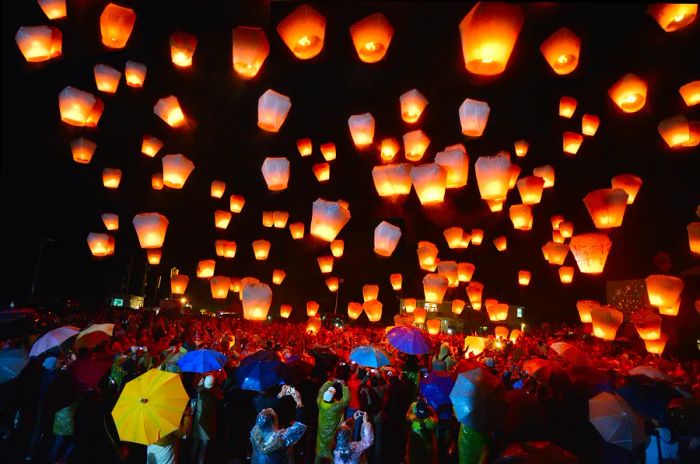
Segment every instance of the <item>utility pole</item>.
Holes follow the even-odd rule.
[[[35,267],[33,279],[30,291],[30,302],[34,301],[35,292],[39,274],[43,254],[44,242],[54,242],[54,239],[48,238],[43,238],[40,242],[39,247],[36,265]]]
[[[337,311],[339,294],[341,286],[340,284],[341,284],[345,281],[342,279],[343,278],[339,279],[339,283],[338,288],[335,293],[336,293],[334,312],[334,315],[338,316],[337,315]]]
[[[158,302],[157,294],[161,284],[161,275],[158,275],[157,282],[154,293],[153,305],[151,306],[155,306]],[[145,303],[144,301],[144,305],[145,307]]]
[[[131,274],[133,262],[133,255],[131,255],[128,267],[127,274],[126,284],[124,290],[122,291],[126,294],[130,294],[130,284]]]

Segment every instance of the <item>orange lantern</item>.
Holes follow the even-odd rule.
[[[312,154],[312,143],[311,139],[307,138],[305,138],[297,140],[297,148],[300,154],[300,156],[304,157],[309,156]]]
[[[20,51],[27,62],[40,62],[49,60],[58,57],[62,55],[62,32],[56,28],[48,26],[25,26],[19,28],[15,36],[15,40]]]
[[[228,258],[234,258],[237,250],[237,245],[235,241],[217,240],[215,242],[215,247],[216,255],[220,257]]]
[[[650,275],[645,279],[650,305],[658,307],[671,307],[679,298],[684,287],[684,283],[682,279],[673,276],[665,275]]]
[[[312,166],[312,169],[316,178],[318,182],[327,182],[330,178],[330,163],[319,163]]]
[[[572,237],[569,245],[576,261],[580,272],[584,273],[593,274],[602,273],[608,255],[612,244],[609,238],[604,234],[592,233],[590,234],[585,234]]]
[[[412,314],[413,314],[414,320],[414,324],[416,324],[420,325],[425,323],[427,315],[427,313],[426,309],[422,306],[418,307],[416,307]]]
[[[354,23],[350,28],[350,33],[358,56],[361,61],[367,63],[375,63],[381,60],[387,52],[393,35],[393,27],[382,13],[374,13]]]
[[[230,211],[234,213],[239,213],[242,211],[243,207],[245,204],[245,199],[243,196],[237,195],[231,195],[229,201]]]
[[[303,239],[305,230],[305,226],[303,222],[297,222],[289,224],[289,226],[290,232],[294,240]]]
[[[225,276],[214,276],[209,280],[212,298],[217,299],[226,299],[229,291],[230,283],[230,278]]]
[[[561,266],[558,271],[559,273],[560,281],[564,284],[568,284],[572,282],[573,280],[574,272],[574,268],[570,266]]]
[[[610,341],[615,340],[617,330],[623,321],[623,313],[616,309],[615,307],[607,305],[594,308],[591,312],[593,335],[604,340]]]
[[[320,198],[313,202],[310,232],[313,236],[328,242],[332,242],[337,236],[340,231],[350,219],[351,215],[347,207],[338,202],[327,201]]]
[[[363,310],[363,306],[359,303],[355,302],[349,302],[347,306],[348,317],[353,320],[355,320],[361,315]]]
[[[262,94],[258,101],[258,127],[269,132],[278,132],[285,121],[292,105],[290,98],[271,89],[269,89]]]
[[[470,137],[479,137],[482,135],[488,120],[490,108],[487,102],[480,101],[466,98],[459,109],[459,114],[462,133]]]
[[[393,290],[398,291],[402,290],[402,274],[398,273],[395,273],[390,275],[390,282]]]
[[[540,50],[548,64],[557,75],[565,75],[574,71],[578,66],[581,42],[580,38],[567,28],[560,28],[541,44]]]
[[[584,114],[582,118],[582,134],[588,136],[592,136],[596,133],[600,123],[599,117],[595,115]]]
[[[658,131],[666,143],[671,148],[683,147],[690,139],[690,127],[687,118],[682,115],[678,115],[662,120],[658,125]]]
[[[454,299],[452,302],[452,313],[456,315],[460,315],[462,313],[466,303],[464,300],[458,299]]]
[[[625,113],[632,113],[640,110],[645,106],[647,91],[647,83],[643,80],[635,75],[630,73],[625,75],[619,80],[609,89],[608,94],[615,104]]]
[[[643,308],[643,309],[636,311],[632,314],[632,321],[639,335],[642,340],[658,340],[661,335],[662,318],[658,314],[656,310],[651,308]]]
[[[689,246],[691,253],[700,254],[700,222],[695,222],[688,224],[687,229],[688,234]]]
[[[440,332],[441,327],[441,323],[440,319],[431,319],[426,322],[427,328],[429,335],[438,335]]]
[[[241,279],[240,280],[238,284],[239,290],[239,298],[242,299],[243,297],[243,290],[248,286],[254,284],[260,283],[260,282],[257,278],[251,277],[245,277]]]
[[[272,299],[272,290],[267,284],[261,283],[251,283],[243,287],[242,292],[242,299],[243,319],[253,321],[261,321],[266,319]]]
[[[308,4],[302,4],[283,19],[277,26],[277,31],[284,42],[296,57],[303,60],[310,59],[318,55],[322,50],[324,43],[326,20],[323,16]]]
[[[272,214],[273,220],[273,224],[275,228],[281,229],[285,228],[289,217],[289,213],[285,211],[274,211]]]
[[[435,163],[443,167],[446,171],[446,188],[460,188],[467,185],[469,160],[465,150],[457,148],[438,152],[435,157]]]
[[[227,184],[223,181],[217,180],[213,180],[211,184],[210,190],[210,194],[212,198],[220,199],[223,195]]]
[[[475,270],[475,266],[471,263],[466,262],[458,263],[458,278],[460,282],[470,282],[473,276]]]
[[[538,167],[533,169],[533,176],[541,178],[544,180],[543,188],[549,188],[554,186],[555,180],[555,173],[554,168],[550,165],[546,165]]]
[[[694,22],[697,14],[698,4],[679,4],[655,3],[649,5],[647,11],[665,32],[672,32],[686,27]]]
[[[307,301],[306,306],[307,316],[311,317],[315,317],[317,314],[319,310],[319,304],[315,301]]]
[[[531,278],[531,272],[526,270],[521,270],[519,271],[518,272],[518,282],[520,286],[528,286],[530,282]]]
[[[162,248],[169,222],[166,217],[158,213],[152,212],[148,213],[142,213],[135,215],[132,221],[138,237],[141,248],[147,249],[158,248]]]
[[[127,85],[131,87],[138,88],[143,87],[145,80],[147,72],[147,66],[141,63],[128,60],[125,65],[125,80]]]
[[[554,265],[562,265],[569,251],[569,245],[563,243],[547,242],[542,248],[543,254],[548,263]]]
[[[577,310],[579,314],[580,319],[582,323],[591,323],[592,319],[591,314],[593,310],[601,306],[600,303],[594,300],[579,300],[576,304]]]
[[[329,291],[334,293],[338,290],[340,281],[338,277],[330,277],[325,280],[326,284],[329,290]]]
[[[306,326],[305,333],[311,335],[316,335],[320,332],[322,325],[322,320],[317,317],[310,317],[308,321]]]
[[[409,123],[415,123],[420,117],[428,103],[428,101],[422,93],[416,89],[411,90],[406,92],[399,97],[400,103],[401,116],[404,122]]]
[[[443,299],[448,287],[449,281],[444,275],[438,274],[427,274],[423,279],[424,298],[427,303],[442,303]]]
[[[502,326],[496,326],[494,332],[495,338],[499,338],[504,340],[508,338],[509,332],[509,331],[508,327]]]
[[[519,140],[514,143],[514,147],[515,153],[517,157],[525,157],[528,151],[529,147],[529,142],[525,140]]]
[[[112,94],[116,93],[121,76],[121,72],[108,65],[99,64],[94,66],[93,70],[97,88],[99,91]]]
[[[583,135],[574,132],[566,131],[563,134],[563,150],[565,154],[572,155],[576,155],[583,141]]]
[[[292,306],[288,304],[284,304],[280,305],[280,317],[286,319],[291,315],[292,310]]]
[[[122,171],[120,169],[112,168],[104,168],[102,174],[102,178],[104,187],[110,189],[115,189],[119,187],[122,175]]]
[[[163,182],[162,173],[158,172],[159,173],[154,173],[151,178],[151,184],[153,189],[156,190],[162,190],[164,186]]]
[[[377,300],[379,291],[379,286],[374,284],[366,284],[362,286],[363,299],[365,303],[371,300]]]
[[[67,85],[59,94],[59,109],[62,121],[73,126],[84,127],[96,127],[101,116],[104,106],[101,100],[92,94]]]
[[[50,20],[65,18],[67,13],[66,8],[66,0],[38,0],[38,3],[44,13]]]
[[[562,238],[570,238],[573,236],[574,226],[573,222],[569,221],[564,221],[559,224],[559,232]]]
[[[504,235],[496,237],[493,241],[493,243],[497,250],[502,252],[506,250],[507,248],[507,239]]]
[[[510,165],[509,171],[510,177],[509,175],[508,190],[509,190],[513,189],[516,185],[519,176],[521,171],[521,169],[518,165],[512,164]],[[499,200],[504,201],[504,198]],[[508,156],[510,156],[509,153]]]
[[[143,136],[142,143],[141,152],[145,155],[150,157],[154,157],[162,147],[163,145],[162,141],[155,137],[146,134]]]
[[[403,301],[403,308],[407,314],[413,314],[416,308],[416,299],[412,298],[405,298]]]
[[[404,163],[398,164],[390,164],[383,166],[375,166],[372,171],[373,182],[379,196],[383,197],[399,195],[406,195],[410,192],[412,183],[411,176],[412,167]]]
[[[166,155],[162,158],[163,180],[165,186],[176,189],[181,189],[191,173],[194,169],[194,163],[183,155],[179,154],[169,154],[171,155]]]
[[[430,205],[443,202],[446,186],[447,173],[446,169],[436,163],[431,163],[415,166],[411,171],[411,176],[414,188],[422,205]]]
[[[509,339],[512,343],[516,343],[518,338],[522,335],[522,332],[518,329],[512,329],[510,333]]]
[[[286,272],[284,270],[278,269],[274,269],[272,275],[272,282],[277,285],[280,285],[284,280],[286,276]]]
[[[658,308],[660,315],[671,316],[677,316],[680,308],[681,298],[679,297],[669,306],[661,306]]]
[[[421,269],[433,271],[436,266],[436,262],[438,253],[438,249],[433,243],[425,241],[418,241],[417,252],[419,264]]]
[[[494,200],[486,200],[487,205],[488,205],[491,212],[499,212],[503,210],[503,205],[505,200],[501,199],[498,199]]]
[[[320,270],[322,274],[328,274],[332,272],[333,268],[334,260],[333,256],[321,256],[317,258],[317,262],[319,266]]]
[[[108,234],[102,233],[89,233],[87,239],[88,245],[93,256],[100,257],[109,256],[114,254],[115,242],[114,237]]]
[[[538,176],[527,176],[517,181],[516,183],[523,205],[531,205],[540,203],[545,183],[544,179]]]
[[[532,229],[532,225],[533,219],[531,206],[522,204],[524,205],[511,205],[509,209],[509,215],[511,220],[513,224],[514,229],[527,231]]]
[[[496,302],[496,303],[489,305],[487,303],[487,311],[490,321],[503,321],[507,319],[509,307],[508,303],[500,303]]]
[[[450,249],[461,248],[463,240],[464,232],[462,228],[458,227],[451,227],[443,231],[443,235]]]
[[[419,129],[407,133],[403,135],[404,150],[406,159],[410,161],[417,161],[421,160],[430,142],[430,140],[424,132]]]
[[[256,261],[257,260],[266,260],[268,257],[271,245],[269,241],[262,239],[258,240],[252,241],[252,245]]]
[[[511,176],[510,168],[511,168],[510,156],[504,152],[493,156],[483,156],[478,158],[475,164],[475,170],[479,189],[482,199],[487,200],[501,200],[506,197]]]
[[[325,160],[330,162],[336,158],[336,147],[334,143],[327,143],[321,144],[320,149],[321,153]]]
[[[117,231],[119,228],[119,217],[117,214],[109,213],[105,213],[100,216],[107,231]]]
[[[237,74],[243,78],[251,78],[256,76],[270,52],[270,46],[263,29],[256,27],[237,26],[233,29],[232,36],[232,62],[234,70]]]
[[[269,190],[274,191],[278,191],[285,190],[288,185],[290,173],[290,164],[288,159],[283,157],[269,157],[264,160],[261,170],[266,183]]]
[[[94,153],[97,147],[95,143],[83,137],[79,138],[71,142],[71,150],[74,161],[80,164],[88,164],[91,160]]]
[[[331,242],[330,247],[332,255],[336,258],[339,258],[343,256],[344,250],[344,241],[342,240],[335,240]]]
[[[371,144],[373,140],[375,127],[375,121],[370,112],[357,115],[352,115],[348,120],[348,125],[354,144],[359,148]]]
[[[273,212],[269,211],[263,211],[262,214],[262,225],[265,227],[273,227],[274,223]]]
[[[380,155],[383,161],[391,161],[395,156],[399,150],[399,146],[397,141],[393,138],[386,138],[381,141],[380,148]]]
[[[667,341],[667,337],[664,333],[659,338],[655,340],[644,340],[645,345],[645,349],[649,352],[647,353],[660,355],[663,354]]]
[[[700,101],[700,80],[695,80],[697,81],[692,81],[685,84],[679,88],[679,92],[687,106],[692,106],[697,105]]]
[[[481,229],[472,229],[471,234],[471,243],[474,245],[480,245],[483,239],[484,231]]]
[[[110,3],[104,9],[100,17],[100,27],[102,42],[106,47],[117,49],[124,48],[131,34],[136,19],[136,15],[132,9]]]
[[[551,223],[552,227],[554,230],[558,230],[561,223],[565,220],[563,216],[559,215],[553,215],[551,218]]]
[[[189,276],[182,274],[171,275],[170,279],[171,293],[176,295],[180,295],[184,294],[188,285],[189,281]]]
[[[237,277],[231,277],[231,282],[230,291],[234,292],[239,294],[239,299],[242,295],[242,289],[241,285],[242,285],[241,279]]]
[[[694,147],[700,145],[700,121],[689,121],[689,138],[687,142],[683,143],[683,147]]]
[[[494,2],[479,2],[471,10],[459,25],[462,48],[466,69],[473,74],[488,76],[501,74],[505,69],[524,21],[522,9],[518,6],[513,4]]]
[[[471,354],[477,356],[485,350],[486,346],[486,339],[476,336],[465,336],[464,346],[465,356],[469,356]]]
[[[620,189],[627,193],[627,204],[633,204],[637,194],[642,184],[642,179],[631,174],[622,174],[612,178],[611,184],[613,189]]]
[[[599,189],[589,193],[584,197],[583,201],[593,221],[596,228],[601,229],[613,228],[621,226],[628,200],[628,195],[623,189]]]
[[[170,44],[171,60],[177,67],[190,67],[192,64],[193,55],[197,45],[197,38],[193,35],[185,32],[177,31],[170,35]]]
[[[578,102],[574,98],[566,96],[562,96],[560,100],[559,107],[559,116],[566,118],[571,118],[575,111]]]
[[[553,230],[552,233],[552,242],[561,244],[565,242],[565,238],[562,235],[559,230]]]
[[[458,266],[455,261],[441,261],[437,263],[437,274],[445,276],[448,280],[448,287],[453,288],[457,287],[459,282],[459,277]]]
[[[178,100],[176,96],[170,96],[164,97],[158,100],[154,106],[154,113],[159,117],[167,124],[172,127],[178,127],[182,126],[186,123],[186,119]]]
[[[216,210],[214,214],[214,223],[216,228],[221,229],[227,229],[232,217],[232,213],[228,211]]]

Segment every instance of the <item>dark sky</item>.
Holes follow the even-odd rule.
[[[352,218],[339,237],[346,241],[345,257],[336,261],[334,274],[344,279],[339,300],[343,312],[348,300],[360,301],[363,283],[380,283],[385,315],[391,318],[398,306],[387,278],[392,271],[404,273],[404,296],[423,295],[415,251],[417,240],[431,240],[439,246],[441,259],[473,262],[477,267],[474,279],[485,284],[485,296],[525,306],[535,320],[576,320],[575,301],[581,298],[605,299],[605,280],[643,278],[656,271],[652,258],[662,250],[670,255],[674,275],[699,264],[689,253],[686,229],[700,201],[699,147],[671,152],[655,129],[661,119],[681,113],[697,120],[699,110],[686,107],[677,91],[680,85],[700,77],[698,25],[672,34],[663,32],[641,5],[525,5],[526,20],[506,71],[496,78],[479,78],[464,69],[458,27],[472,4],[459,2],[312,2],[327,19],[325,46],[320,56],[304,62],[295,58],[282,42],[274,27],[298,3],[276,2],[162,1],[122,2],[137,12],[136,26],[125,50],[109,51],[101,45],[98,20],[104,1],[69,1],[69,18],[54,22],[64,32],[63,58],[45,63],[26,64],[13,41],[19,26],[49,24],[35,1],[2,1],[2,160],[3,252],[2,305],[28,298],[40,240],[48,236],[36,294],[41,298],[74,298],[86,304],[100,304],[108,293],[119,291],[132,256],[131,291],[138,293],[146,261],[130,221],[137,212],[160,211],[170,219],[162,263],[148,274],[151,282],[162,273],[164,297],[169,288],[167,273],[172,265],[192,277],[188,294],[197,307],[211,305],[208,282],[194,278],[196,261],[215,257],[213,242],[217,238],[235,239],[239,248],[234,260],[217,259],[217,275],[254,276],[269,282],[273,268],[286,269],[287,279],[275,292],[274,309],[281,302],[291,302],[300,316],[307,298],[319,301],[323,310],[333,310],[334,295],[327,291],[315,257],[329,252],[326,244],[310,237],[293,242],[288,231],[261,227],[261,210],[290,210],[292,220],[310,222],[311,204],[318,197],[349,200]],[[441,207],[421,208],[414,191],[404,201],[392,202],[376,197],[370,169],[380,161],[377,150],[356,151],[348,132],[347,117],[369,111],[376,117],[376,141],[421,127],[431,139],[425,161],[448,144],[465,143],[471,161],[468,187],[449,191]],[[610,232],[613,245],[603,276],[576,274],[572,286],[560,285],[556,267],[545,263],[539,248],[551,238],[550,215],[561,214],[575,223],[575,233],[596,231],[581,200],[588,191],[608,187],[613,175],[633,172],[645,181],[634,205],[627,208],[623,226]],[[520,202],[518,192],[510,192],[504,212],[493,214],[479,197],[473,165],[478,156],[509,149],[521,137],[531,141],[528,157],[515,159],[525,176],[544,163],[556,166],[556,184],[534,208],[534,228],[531,232],[514,231],[507,213],[508,206]],[[128,59],[148,64],[145,88],[136,90],[121,82],[117,95],[100,95],[106,107],[97,129],[79,129],[59,122],[57,95],[67,84],[96,93],[92,67],[101,62],[122,70]],[[272,50],[258,77],[244,82],[231,68],[231,29],[237,25],[256,25],[264,27]],[[396,29],[387,56],[375,65],[358,60],[349,35],[350,24],[377,10],[383,12]],[[538,50],[543,40],[564,25],[582,37],[582,53],[577,71],[565,77],[555,76]],[[629,71],[649,81],[647,104],[638,114],[622,114],[607,97],[607,88]],[[152,191],[149,179],[166,153],[183,153],[197,165],[183,190]],[[291,97],[293,107],[279,134],[257,129],[257,100],[268,87]],[[109,211],[121,215],[115,256],[98,261],[92,257],[86,243],[87,233],[104,231],[100,214]],[[489,102],[491,115],[483,137],[469,141],[460,132],[458,108],[466,97]],[[265,156],[285,156],[292,161],[290,188],[281,193],[268,193],[259,169]],[[599,114],[602,123],[594,139],[587,138],[576,157],[563,156],[560,137],[564,130],[579,131],[582,113]],[[176,69],[170,62],[168,37],[175,29],[193,33],[199,40],[192,69]],[[172,130],[151,112],[156,99],[175,94],[194,126],[186,130]],[[373,254],[373,228],[384,218],[401,227],[404,235],[392,258],[379,258]],[[447,249],[441,231],[448,226],[486,229],[484,244],[459,251]],[[407,125],[400,120],[398,96],[415,87],[430,100],[419,124]],[[223,233],[212,226],[214,209],[227,209],[230,192],[246,196],[246,206]],[[323,160],[317,146],[329,140],[337,145],[338,159],[331,163],[331,182],[318,185],[310,166]],[[82,134],[99,145],[90,165],[73,163],[68,143]],[[101,187],[102,168],[119,166],[124,172],[121,187],[114,192]],[[692,303],[698,296],[697,277],[688,277],[681,312],[697,322]],[[144,132],[161,138],[166,144],[156,159],[139,154]],[[250,242],[260,237],[273,242],[269,261],[255,262]],[[565,94],[579,100],[573,120],[558,118],[558,99]],[[314,140],[314,156],[301,159],[294,143],[304,136]],[[208,196],[212,179],[223,179],[229,185],[222,201]],[[531,269],[533,276],[530,287],[517,287],[517,269]],[[502,233],[509,238],[508,252],[498,253],[490,241]],[[447,296],[466,298],[463,285]],[[576,266],[570,253],[566,264]]]

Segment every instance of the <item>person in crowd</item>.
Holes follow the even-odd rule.
[[[341,379],[324,383],[319,391],[316,402],[319,410],[318,417],[318,424],[316,446],[316,456],[315,463],[318,464],[326,460],[332,459],[332,448],[331,443],[342,418],[344,411],[350,400],[350,394],[349,389]]]
[[[344,422],[337,430],[335,440],[335,447],[333,451],[333,464],[359,464],[364,462],[363,455],[368,448],[372,446],[374,439],[373,429],[366,412],[360,411],[356,411],[353,416]],[[354,422],[359,422],[361,419],[361,429],[360,440],[354,441],[352,437],[354,428]]]
[[[216,416],[216,403],[220,396],[219,388],[215,388],[215,378],[211,375],[206,375],[200,382],[197,389],[197,393],[194,399],[192,436],[193,440],[191,455],[191,462],[194,464],[204,464],[208,443],[215,438],[217,421]]]
[[[432,371],[448,371],[457,363],[452,355],[450,346],[448,342],[443,342],[440,346],[439,351],[432,359]]]
[[[435,430],[438,422],[438,417],[434,410],[429,406],[425,400],[422,398],[411,404],[406,415],[406,419],[410,426],[406,449],[405,464],[437,464],[437,456]]]
[[[254,427],[250,433],[250,439],[252,446],[251,464],[291,464],[293,457],[292,448],[302,437],[308,427],[303,423],[304,411],[300,393],[293,388],[286,387],[283,394],[291,396],[296,404],[295,422],[289,427],[284,429],[279,427],[276,413],[271,409],[264,409],[257,415]]]

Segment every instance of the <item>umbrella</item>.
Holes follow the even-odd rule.
[[[30,357],[38,356],[54,348],[58,347],[67,340],[80,332],[79,328],[71,326],[63,326],[48,332],[35,341],[29,354]]]
[[[589,366],[590,362],[586,354],[573,344],[562,342],[555,342],[549,346],[560,356],[568,361],[571,365]]]
[[[28,357],[26,351],[22,349],[4,349],[0,351],[0,384],[7,382],[16,378],[28,363]]]
[[[623,398],[616,394],[602,392],[589,400],[589,420],[606,442],[631,450],[645,442],[646,437],[644,429],[643,419],[637,414]]]
[[[280,366],[281,371],[281,375],[285,383],[290,384],[299,384],[311,374],[314,368],[314,365],[298,357],[295,359]]]
[[[75,347],[86,347],[90,348],[95,346],[103,341],[109,340],[112,336],[115,324],[94,324],[79,333],[76,340]]]
[[[640,375],[645,376],[653,380],[663,381],[667,381],[669,380],[668,376],[656,368],[649,366],[638,366],[628,371],[630,376]]]
[[[387,339],[393,347],[402,352],[413,355],[420,355],[432,352],[432,344],[428,335],[423,331],[414,327],[398,326],[390,330],[387,334]]]
[[[391,364],[388,354],[383,350],[370,346],[359,346],[352,350],[349,356],[350,361],[354,362],[360,366],[374,368],[380,368]]]
[[[448,372],[433,371],[425,378],[420,380],[420,392],[431,407],[436,410],[441,418],[448,418],[451,414],[451,407],[452,403],[449,395],[455,383]]]
[[[580,366],[572,366],[566,370],[573,388],[584,396],[589,398],[603,391],[612,391],[608,375],[601,371],[592,367]]]
[[[530,376],[543,385],[548,386],[548,385],[557,386],[566,389],[570,384],[569,378],[561,368],[553,363],[551,361],[539,358],[534,358],[527,361],[523,364],[523,368]]]
[[[202,349],[198,350],[192,351],[186,353],[176,361],[182,372],[191,372],[203,374],[204,373],[219,370],[226,364],[227,360],[226,356],[216,351],[208,349]]]
[[[238,384],[241,389],[261,392],[275,386],[283,383],[282,372],[282,362],[279,355],[272,351],[262,350],[245,357],[236,371],[236,379]]]
[[[472,359],[460,359],[458,363],[453,366],[450,372],[456,380],[457,374],[464,372],[477,368],[486,368],[486,366],[482,363]]]
[[[189,399],[178,374],[170,373],[156,369],[152,369],[126,384],[112,412],[112,416],[119,434],[120,440],[147,445],[155,443],[165,436],[178,429],[181,421],[182,415]]]
[[[71,364],[68,369],[82,389],[86,391],[96,389],[97,385],[104,375],[110,370],[113,363],[110,359],[100,358],[93,359],[89,358],[82,358]]]
[[[527,442],[513,443],[508,446],[494,462],[494,464],[573,464],[582,462],[576,456],[550,442],[542,441],[544,442]]]
[[[501,401],[504,388],[499,378],[490,373],[487,369],[477,368],[459,374],[449,396],[454,407],[455,415],[460,422],[480,431],[491,431],[502,417],[501,410],[506,405]]]
[[[334,350],[328,347],[324,346],[318,346],[308,351],[313,357],[316,361],[316,365],[319,369],[327,371],[331,370],[335,367],[339,360],[337,355]]]

